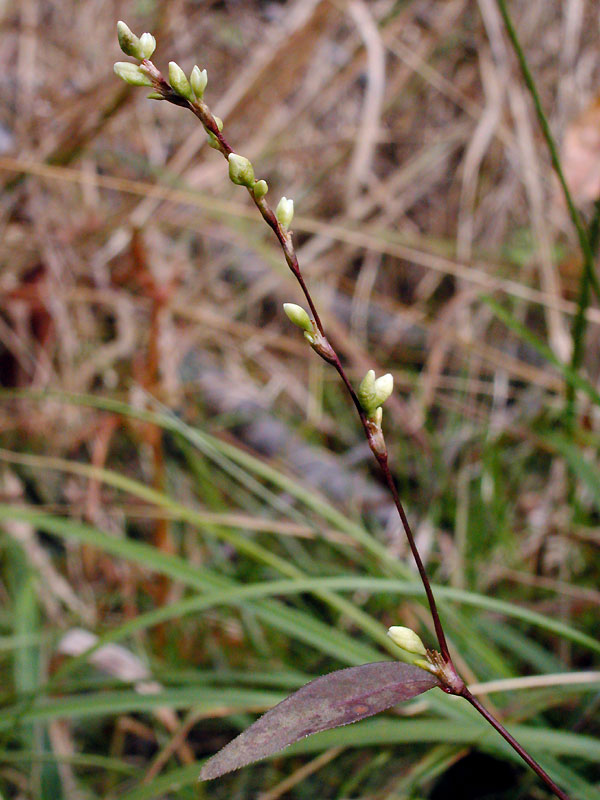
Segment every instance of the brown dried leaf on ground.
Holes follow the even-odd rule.
[[[580,115],[570,122],[566,130],[562,150],[562,164],[566,180],[577,206],[582,206],[594,202],[600,198],[600,94],[592,101]]]

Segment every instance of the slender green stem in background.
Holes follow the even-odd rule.
[[[529,91],[533,101],[537,117],[550,154],[552,165],[558,177],[565,199],[571,219],[576,229],[583,258],[583,268],[596,295],[600,300],[600,284],[595,269],[593,252],[588,234],[574,203],[563,172],[556,144],[545,113],[542,106],[540,96],[523,50],[520,43],[505,0],[497,0],[498,7],[502,16],[507,32],[520,66],[526,86]],[[582,335],[585,329],[586,322],[584,314]]]
[[[577,306],[577,312],[572,324],[572,332],[573,348],[571,360],[571,367],[573,371],[578,371],[582,363],[584,348],[584,342],[586,323],[586,311],[590,303],[591,296],[590,273],[585,269],[581,274]],[[588,240],[593,255],[597,254],[600,237],[600,200],[595,203],[594,215],[588,229]],[[566,413],[568,430],[573,428],[575,415],[575,387],[569,382],[567,388],[567,406]]]

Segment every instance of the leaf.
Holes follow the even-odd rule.
[[[311,734],[355,722],[389,708],[399,702],[408,700],[438,685],[437,678],[423,669],[399,662],[377,662],[339,670],[313,680],[268,711],[247,729],[206,762],[200,773],[200,780],[209,780],[268,756]]]

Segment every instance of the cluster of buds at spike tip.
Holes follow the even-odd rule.
[[[428,652],[419,636],[412,629],[402,626],[393,626],[388,629],[387,634],[400,649],[402,660],[431,672],[434,672],[434,665],[431,663]]]
[[[117,31],[120,48],[124,53],[141,61],[151,57],[156,47],[156,39],[149,33],[144,33],[138,38],[122,20],[117,23]]]
[[[369,370],[363,379],[358,389],[357,395],[361,405],[369,420],[380,426],[382,417],[382,404],[389,398],[393,391],[393,376],[388,373],[376,379],[374,370]]]
[[[315,327],[304,308],[294,303],[283,303],[284,312],[292,323],[304,331],[304,335],[311,345],[315,343]]]
[[[287,231],[292,221],[294,213],[294,204],[293,199],[289,199],[284,196],[280,200],[275,211],[275,215],[279,224],[284,231]]]
[[[254,170],[251,162],[247,158],[231,152],[228,157],[229,165],[229,176],[231,181],[236,184],[245,186],[251,189],[253,189],[255,183]]]

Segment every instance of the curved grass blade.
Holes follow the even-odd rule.
[[[440,684],[435,676],[415,666],[398,662],[376,662],[329,673],[310,682],[263,715],[257,721],[205,763],[200,774],[201,780],[209,780],[268,756],[311,734],[358,721],[418,695]]]

